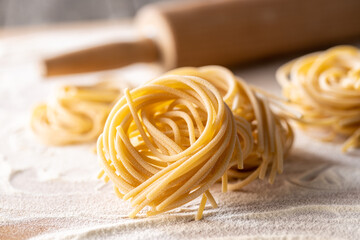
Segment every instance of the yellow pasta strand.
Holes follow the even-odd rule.
[[[205,206],[207,199],[207,198],[205,194],[203,194],[199,207],[198,212],[196,216],[195,220],[199,220],[202,219],[204,208],[205,210]]]
[[[54,97],[50,102],[36,106],[32,113],[31,122],[31,126],[34,133],[45,143],[51,145],[62,145],[87,142],[96,140],[102,131],[107,117],[115,101],[120,97],[121,91],[127,84],[112,81],[104,81],[90,86],[64,86],[59,89]]]
[[[105,173],[113,183],[119,193],[117,195],[125,200],[129,200],[135,208],[129,217],[135,217],[142,209],[147,208],[147,216],[155,215],[178,207],[202,195],[203,196],[196,219],[201,219],[207,198],[213,207],[217,207],[216,202],[208,190],[216,181],[222,177],[233,164],[233,160],[248,155],[251,150],[245,141],[253,142],[250,124],[240,116],[235,117],[223,99],[217,88],[203,78],[196,76],[183,76],[172,74],[167,74],[131,91],[125,89],[124,96],[115,105],[108,117],[103,132],[98,139],[98,154],[101,165]],[[238,136],[245,136],[241,146]]]
[[[286,64],[279,68],[276,75],[278,81],[283,89],[283,95],[289,100],[285,103],[297,111],[301,113],[301,117],[297,117],[287,114],[288,117],[296,121],[298,125],[305,129],[309,128],[322,130],[327,136],[323,137],[323,140],[329,141],[333,140],[336,136],[344,136],[348,138],[343,147],[344,152],[360,146],[360,50],[351,46],[338,46],[325,51],[313,53],[294,60]]]

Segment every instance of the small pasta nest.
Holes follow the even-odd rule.
[[[270,109],[266,100],[258,94],[242,80],[237,78],[227,69],[215,65],[201,68],[182,68],[174,70],[131,91],[125,90],[124,95],[113,108],[106,122],[103,133],[98,140],[98,154],[102,168],[98,178],[104,177],[105,181],[112,181],[118,197],[130,201],[134,209],[129,217],[135,217],[143,208],[148,207],[147,216],[155,215],[178,207],[202,195],[201,201],[196,218],[200,220],[207,200],[216,208],[217,204],[208,189],[221,178],[224,193],[228,188],[228,179],[241,180],[230,184],[229,189],[237,189],[257,178],[264,178],[269,171],[269,179],[272,183],[277,172],[282,172],[284,156],[291,145],[293,137],[291,129],[285,120],[274,114]]]
[[[360,146],[360,53],[359,49],[349,46],[338,46],[322,52],[318,52],[307,55],[294,60],[286,64],[279,68],[276,75],[279,83],[283,89],[283,94],[288,100],[287,104],[292,107],[302,115],[299,117],[289,116],[305,129],[319,129],[326,134],[321,140],[331,141],[338,136],[344,136],[349,139],[343,144],[343,151]]]
[[[31,120],[31,126],[34,133],[45,143],[51,145],[62,145],[87,142],[96,140],[101,133],[107,117],[115,101],[120,98],[123,87],[129,85],[119,84],[112,81],[103,81],[90,86],[78,86],[70,85],[59,88],[53,98],[47,103],[40,104],[33,109]]]

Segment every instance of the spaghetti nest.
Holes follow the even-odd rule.
[[[125,85],[109,81],[104,81],[90,86],[76,86],[72,85],[60,87],[54,96],[48,103],[40,104],[34,108],[31,119],[31,126],[34,133],[44,142],[50,145],[62,145],[92,141],[96,140],[102,131],[107,117],[115,101],[120,97],[121,91]]]
[[[264,97],[241,79],[235,77],[228,69],[218,66],[208,66],[200,68],[182,68],[171,71],[161,77],[131,91],[126,90],[125,95],[115,106],[109,116],[102,135],[98,138],[98,153],[103,170],[98,177],[104,176],[106,182],[110,180],[114,183],[115,191],[119,197],[126,200],[130,199],[135,209],[129,216],[133,217],[146,206],[151,207],[146,215],[154,215],[180,206],[202,195],[201,201],[196,219],[200,219],[207,200],[216,208],[217,204],[208,189],[214,183],[221,178],[223,193],[228,190],[228,179],[233,180],[229,186],[230,189],[239,189],[257,178],[264,179],[268,174],[269,182],[273,182],[277,173],[281,173],[283,168],[283,160],[293,141],[293,133],[285,119],[273,113]]]
[[[329,135],[323,138],[323,140],[332,140],[337,136],[344,136],[348,138],[343,147],[343,151],[347,151],[350,147],[360,147],[360,141],[360,53],[359,49],[349,46],[338,46],[323,52],[319,52],[307,55],[292,61],[279,68],[277,72],[277,77],[278,81],[282,87],[284,96],[289,100],[288,104],[293,107],[303,115],[298,118],[294,118],[299,124],[305,128],[310,127],[321,129]]]
[[[255,88],[248,84],[242,79],[237,77],[230,71],[224,67],[216,66],[207,66],[198,68],[180,68],[169,72],[168,74],[173,74],[197,76],[205,79],[215,85],[220,92],[224,100],[230,107],[235,117],[237,125],[237,132],[240,139],[245,139],[245,141],[240,141],[244,148],[244,164],[239,166],[232,162],[232,168],[227,171],[228,178],[239,181],[229,184],[229,190],[235,190],[241,188],[258,178],[265,179],[267,174],[270,183],[273,183],[277,173],[283,172],[283,160],[292,145],[294,136],[291,128],[286,119],[281,116],[276,114],[271,110],[268,102],[260,90]],[[249,128],[252,134],[250,137],[242,135],[242,130]]]
[[[143,208],[148,207],[147,215],[155,215],[178,207],[202,195],[201,201],[196,219],[200,219],[207,200],[216,208],[217,204],[208,189],[221,177],[226,188],[226,171],[235,161],[239,166],[243,165],[244,154],[247,150],[245,144],[241,144],[238,135],[251,138],[251,131],[246,127],[237,127],[237,122],[230,109],[224,102],[217,88],[203,78],[194,76],[165,75],[131,91],[125,89],[124,96],[116,104],[112,110],[106,122],[103,133],[98,140],[98,155],[103,169],[99,177],[106,173],[105,180],[111,180],[119,197],[125,200],[131,199],[132,206],[135,208],[129,217],[135,217]],[[247,141],[243,137],[242,142]]]

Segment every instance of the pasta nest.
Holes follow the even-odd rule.
[[[220,92],[224,100],[231,109],[237,121],[238,136],[242,145],[246,151],[244,164],[238,167],[234,161],[231,164],[232,168],[228,170],[227,174],[230,180],[234,180],[229,186],[229,190],[236,190],[245,186],[258,178],[265,179],[267,174],[270,183],[274,182],[277,173],[282,173],[283,169],[283,161],[293,144],[294,134],[287,120],[281,115],[274,112],[270,107],[268,100],[264,95],[268,95],[267,93],[246,83],[243,79],[237,77],[229,70],[220,66],[204,66],[206,67],[194,68],[188,67],[176,69],[167,74],[174,74],[198,76],[205,79],[214,85]],[[246,138],[240,134],[242,129],[250,127],[252,133],[252,137]]]
[[[197,217],[200,220],[207,198],[215,208],[216,203],[209,191],[210,186],[225,174],[232,161],[236,161],[241,166],[244,158],[244,150],[241,146],[237,133],[236,121],[230,109],[224,102],[218,90],[211,84],[202,78],[191,76],[165,75],[131,91],[125,90],[124,95],[113,108],[104,127],[104,131],[98,140],[98,155],[105,174],[114,184],[115,190],[121,199],[130,199],[135,208],[129,217],[133,217],[147,205],[151,208],[146,215],[154,215],[180,206],[202,195],[202,199]],[[251,132],[247,129],[237,129],[242,136],[251,137]]]
[[[86,142],[96,140],[102,131],[107,117],[115,101],[120,97],[122,88],[127,85],[117,83],[113,81],[102,81],[96,84],[88,86],[79,86],[69,85],[59,88],[53,98],[47,103],[40,104],[33,109],[31,120],[31,126],[34,133],[45,143],[51,145],[62,145]]]
[[[202,195],[201,201],[196,219],[200,219],[207,200],[208,199],[214,208],[217,204],[208,189],[221,178],[223,193],[228,189],[228,176],[235,181],[230,184],[229,189],[237,189],[244,186],[259,177],[263,179],[269,171],[269,182],[273,182],[277,172],[282,172],[284,157],[293,142],[292,130],[285,120],[272,112],[267,101],[241,79],[236,78],[228,69],[217,66],[209,66],[200,68],[184,68],[176,69],[131,91],[126,90],[123,96],[113,108],[105,125],[103,134],[98,138],[98,154],[103,170],[98,177],[104,176],[106,182],[110,180],[114,183],[115,191],[119,197],[125,200],[131,199],[132,206],[136,207],[129,217],[134,217],[146,206],[151,207],[146,215],[155,215],[180,206]]]
[[[360,55],[359,49],[349,46],[338,46],[322,52],[318,52],[307,55],[294,60],[286,64],[279,68],[276,75],[278,81],[283,89],[283,94],[288,100],[287,104],[294,108],[301,113],[301,117],[291,117],[295,120],[304,128],[310,127],[324,130],[327,135],[322,140],[332,141],[336,136],[344,136],[349,139],[343,144],[343,151],[347,151],[350,147],[359,147],[360,143]]]

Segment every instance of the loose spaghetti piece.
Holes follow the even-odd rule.
[[[268,178],[270,183],[273,183],[277,173],[283,172],[283,160],[293,143],[293,132],[286,119],[273,113],[269,106],[268,102],[257,89],[253,88],[243,80],[234,76],[232,72],[225,68],[218,66],[206,66],[199,68],[180,68],[169,72],[168,74],[173,74],[198,76],[207,80],[216,86],[219,90],[224,100],[231,108],[236,120],[239,139],[247,139],[244,141],[240,141],[245,150],[244,153],[244,163],[239,165],[232,161],[232,168],[228,170],[227,174],[231,179],[240,180],[235,183],[230,184],[229,189],[234,190],[243,187],[258,178],[264,179],[268,171]],[[248,124],[252,132],[252,136],[244,136],[241,129],[248,128]]]
[[[202,195],[202,199],[195,219],[201,219],[207,199],[215,208],[217,205],[209,189],[218,179],[222,178],[226,189],[227,178],[226,171],[235,163],[242,165],[244,153],[251,147],[239,142],[252,141],[250,127],[237,125],[247,122],[239,116],[235,119],[230,109],[224,102],[218,90],[202,77],[190,76],[166,75],[151,81],[131,91],[125,90],[124,96],[116,104],[109,115],[102,134],[98,140],[98,154],[103,170],[99,176],[112,181],[117,195],[124,200],[130,200],[134,208],[129,217],[134,217],[144,208],[148,208],[147,215],[155,215],[178,207]]]
[[[277,79],[283,89],[283,94],[288,100],[287,104],[294,108],[303,115],[300,117],[290,117],[297,121],[299,125],[305,128],[315,128],[323,130],[328,135],[323,140],[331,141],[337,136],[344,136],[349,138],[343,145],[343,151],[345,152],[352,148],[360,147],[360,53],[359,49],[349,46],[338,46],[323,52],[313,53],[294,60],[280,67],[277,72]]]
[[[121,90],[125,87],[125,83],[117,83],[114,81],[103,81],[91,86],[64,86],[59,89],[53,99],[48,103],[38,105],[33,111],[31,121],[31,125],[34,132],[44,142],[50,145],[61,145],[86,142],[96,140],[102,131],[107,117],[114,103],[121,95]]]

